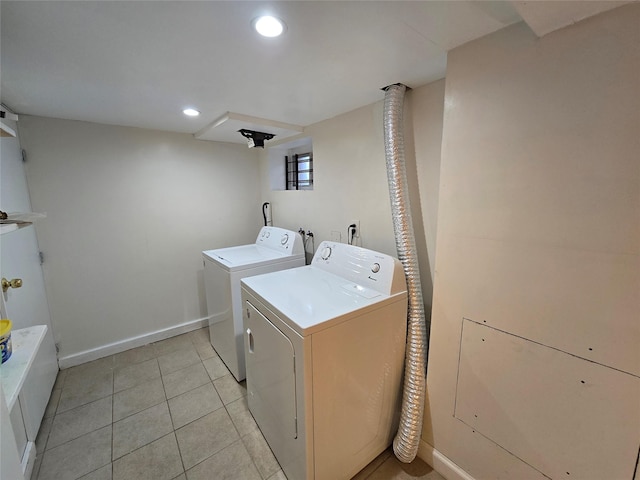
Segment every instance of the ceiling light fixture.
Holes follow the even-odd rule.
[[[188,116],[195,117],[200,115],[200,113],[198,110],[191,108],[187,108],[183,110],[183,113]]]
[[[257,32],[261,35],[267,37],[275,37],[279,36],[283,33],[285,29],[285,25],[283,21],[275,17],[271,16],[263,16],[254,20],[253,25]]]

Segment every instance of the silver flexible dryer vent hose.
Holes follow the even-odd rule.
[[[385,87],[384,116],[384,134],[387,172],[397,252],[404,269],[407,283],[409,307],[408,314],[407,350],[405,360],[405,373],[400,423],[398,432],[393,442],[394,453],[399,460],[408,464],[416,457],[421,435],[425,397],[426,369],[426,331],[425,316],[412,219],[411,215],[405,164],[403,130],[403,105],[406,86],[399,84]]]

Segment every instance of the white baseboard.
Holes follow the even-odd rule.
[[[21,463],[22,472],[25,479],[26,480],[30,479],[32,474],[36,458],[36,447],[35,442],[29,441],[26,446]]]
[[[58,361],[60,369],[65,369],[111,355],[185,333],[208,326],[208,317],[194,320],[146,334],[126,339],[92,349],[59,358]]]
[[[476,480],[464,470],[432,446],[425,442],[421,438],[418,450],[417,456],[428,464],[447,480]]]

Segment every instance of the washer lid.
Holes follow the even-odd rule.
[[[328,327],[349,317],[354,314],[360,314],[380,307],[384,304],[399,301],[406,301],[406,290],[389,296],[382,293],[311,265],[297,268],[244,278],[241,281],[243,288],[257,297],[270,309],[274,310],[282,320],[301,335],[305,336]]]
[[[254,244],[238,246],[212,250],[202,251],[205,260],[212,261],[229,271],[234,271],[275,263],[303,258],[303,255],[292,255],[273,249]]]

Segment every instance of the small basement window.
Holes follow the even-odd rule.
[[[268,170],[269,184],[272,191],[294,190],[302,190],[311,191],[314,189],[313,166],[313,147],[311,137],[300,137],[269,146],[266,150],[268,158]]]
[[[294,154],[285,156],[286,180],[286,190],[313,190],[313,156],[311,152],[307,152],[308,153]]]

